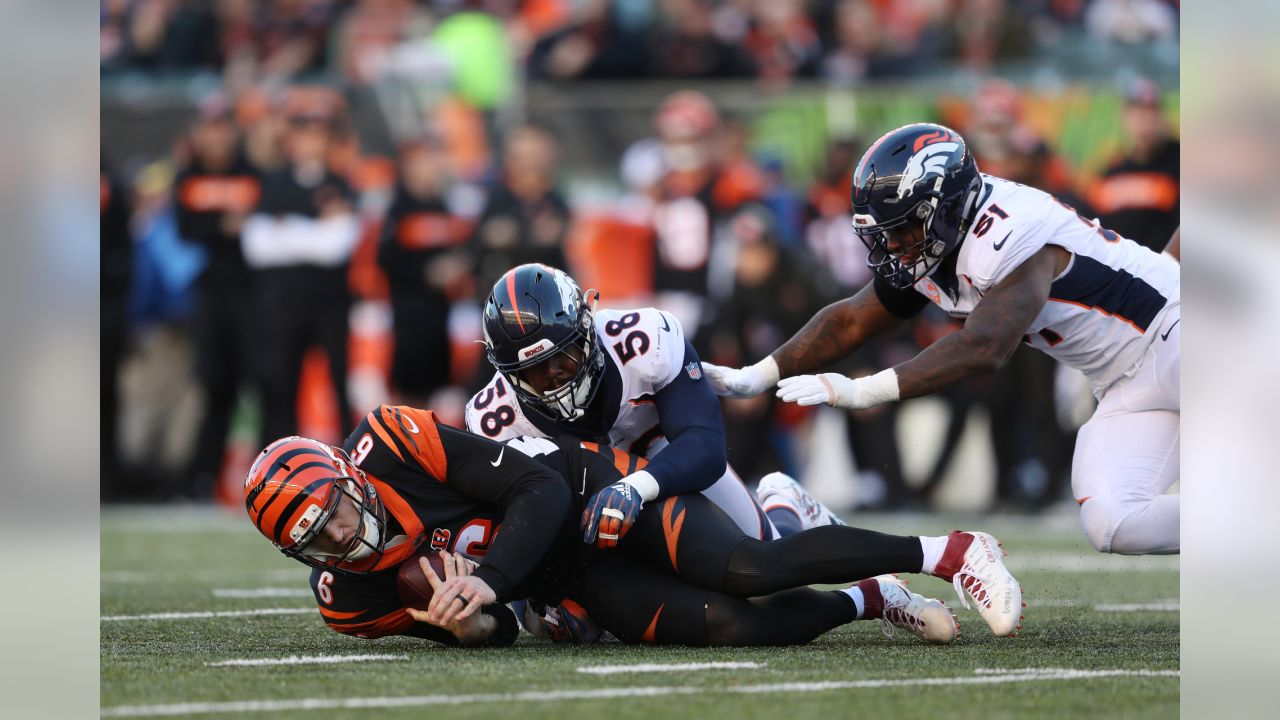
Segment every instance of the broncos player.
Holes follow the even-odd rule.
[[[439,424],[430,412],[384,405],[368,415],[341,450],[307,438],[287,437],[266,447],[246,479],[246,506],[251,522],[285,554],[314,567],[310,582],[326,624],[340,633],[369,638],[403,633],[451,644],[507,645],[514,640],[514,617],[497,603],[527,595],[544,604],[585,608],[624,641],[670,644],[795,644],[854,619],[880,619],[935,642],[951,642],[958,630],[944,604],[909,592],[893,576],[872,577],[842,591],[819,591],[800,587],[813,582],[842,582],[879,573],[925,571],[984,595],[984,619],[1004,623],[1002,635],[1011,633],[1022,605],[1007,593],[1017,585],[979,533],[954,533],[946,538],[898,537],[842,526],[822,527],[770,543],[749,538],[717,507],[700,494],[671,497],[645,514],[615,552],[578,542],[578,520],[589,496],[645,463],[642,458],[572,439],[521,438],[502,445]],[[442,581],[421,561],[436,591],[426,611],[404,608],[395,586],[398,565],[427,548],[448,552]],[[928,558],[931,539],[938,553]]]
[[[771,539],[780,533],[727,463],[723,421],[717,397],[703,380],[698,357],[673,315],[653,308],[626,311],[593,309],[599,294],[585,294],[567,273],[541,264],[525,264],[509,270],[495,283],[484,308],[483,325],[487,355],[497,371],[491,381],[466,404],[466,424],[470,431],[498,440],[521,436],[555,437],[563,434],[615,447],[652,460],[646,468],[637,470],[592,498],[590,515],[584,522],[584,541],[614,546],[635,520],[642,504],[688,492],[703,492],[753,538]],[[840,522],[789,478],[776,472],[760,485],[763,493],[790,513],[791,531]]]
[[[1179,552],[1179,496],[1163,494],[1179,476],[1180,282],[1178,264],[1084,218],[1043,191],[980,173],[963,139],[952,130],[935,124],[912,124],[887,133],[872,145],[853,171],[853,230],[867,246],[875,281],[854,296],[826,307],[780,348],[758,364],[738,370],[703,364],[718,394],[749,398],[777,384],[777,397],[803,405],[826,404],[853,410],[923,396],[997,367],[1023,342],[1086,374],[1100,403],[1094,415],[1078,432],[1071,480],[1084,532],[1098,552],[1154,555]],[[931,301],[965,324],[963,329],[937,341],[910,360],[870,376],[853,379],[834,373],[811,374],[914,316]]]

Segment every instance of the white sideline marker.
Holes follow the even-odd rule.
[[[409,655],[364,654],[360,655],[313,656],[289,656],[281,658],[265,658],[235,659],[208,663],[204,664],[208,667],[248,667],[323,664],[332,664],[356,662],[409,660]]]
[[[799,693],[835,690],[958,685],[980,685],[1127,677],[1179,677],[1179,670],[1122,669],[1084,670],[1061,668],[1027,668],[1010,670],[990,669],[974,676],[768,684],[744,686],[700,687],[648,687],[458,695],[428,695],[422,696],[279,700],[108,707],[101,710],[101,717],[172,716],[219,713],[258,713],[282,711],[414,707],[434,705],[461,705],[482,703],[538,702],[729,693],[761,694],[791,692]]]
[[[703,663],[653,664],[617,665],[578,667],[577,672],[586,674],[599,675],[604,675],[628,673],[642,673],[707,670],[722,669],[756,669],[766,667],[767,663],[743,662],[707,662]]]
[[[1098,612],[1180,612],[1180,604],[1179,600],[1162,600],[1149,603],[1117,604],[1099,604],[1094,606],[1094,610]]]
[[[121,615],[100,617],[100,622],[127,621],[146,621],[244,617],[253,616],[308,614],[317,612],[315,608],[265,608],[261,609],[237,611],[203,611],[158,613],[138,615]]]
[[[262,588],[243,589],[229,588],[217,588],[212,591],[215,598],[233,598],[237,599],[252,598],[304,597],[313,597],[313,592],[305,588],[277,588],[266,587]]]

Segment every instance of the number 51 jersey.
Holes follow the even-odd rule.
[[[1058,245],[1073,254],[1068,266],[1051,284],[1048,301],[1026,331],[1024,341],[1069,366],[1083,371],[1098,397],[1117,380],[1136,371],[1148,347],[1163,328],[1177,320],[1180,301],[1179,265],[1169,257],[1159,254],[1087,220],[1046,192],[986,174],[976,217],[960,248],[930,276],[917,282],[913,288],[955,318],[966,318],[987,292],[1046,245]],[[878,286],[882,300],[889,299]]]

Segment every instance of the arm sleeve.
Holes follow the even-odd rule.
[[[439,435],[447,461],[446,483],[458,493],[471,499],[506,507],[501,527],[475,574],[487,583],[495,592],[499,602],[506,602],[515,586],[526,578],[541,561],[560,531],[570,507],[569,491],[565,480],[551,469],[522,453],[476,435],[444,425],[437,424]]]
[[[243,249],[246,260],[252,268],[266,268],[307,263],[328,267],[337,267],[349,258],[359,238],[359,224],[354,215],[346,214],[325,219],[311,219],[298,215],[287,215],[278,219],[262,214],[254,214],[246,221],[243,232]]]
[[[894,288],[877,275],[873,282],[875,294],[880,302],[890,314],[903,319],[910,319],[914,317],[929,304],[928,298],[913,288],[900,289]]]
[[[700,368],[698,355],[686,339],[682,367],[673,380],[655,394],[661,430],[671,444],[654,457],[645,469],[657,480],[660,488],[659,498],[684,493],[699,492],[711,486],[724,474],[727,464],[726,442],[722,416],[718,398],[700,373],[692,378],[687,367]]]

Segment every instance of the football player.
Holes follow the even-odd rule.
[[[998,635],[1013,633],[1021,609],[1016,582],[1003,566],[993,540],[984,533],[956,533],[944,538],[897,537],[843,526],[823,527],[770,543],[748,538],[718,507],[699,494],[670,498],[644,515],[616,552],[578,543],[578,520],[588,498],[646,462],[616,450],[572,440],[517,439],[504,446],[439,424],[430,412],[385,406],[371,413],[340,450],[306,438],[285,438],[269,445],[255,463],[246,481],[246,509],[255,526],[287,555],[314,567],[310,582],[327,624],[336,631],[362,637],[406,634],[453,644],[508,644],[514,639],[514,618],[497,603],[527,595],[542,603],[569,609],[579,604],[620,639],[671,644],[793,644],[855,619],[881,619],[936,642],[951,642],[958,629],[945,605],[909,592],[893,577],[873,577],[843,591],[822,592],[799,586],[814,582],[843,582],[878,573],[928,571],[968,591]],[[445,578],[437,579],[422,561],[436,591],[426,611],[404,608],[395,586],[398,565],[427,549],[446,551]],[[461,554],[479,562],[473,572]]]
[[[751,397],[777,385],[777,396],[786,401],[858,409],[923,396],[999,366],[1023,342],[1086,374],[1100,405],[1078,434],[1071,480],[1084,532],[1098,552],[1157,554],[1179,552],[1179,496],[1163,494],[1179,476],[1180,282],[1178,264],[1082,217],[1043,191],[980,173],[962,137],[950,129],[934,124],[912,124],[887,133],[871,146],[853,171],[853,231],[867,246],[875,281],[854,296],[826,307],[792,338],[757,365],[736,369],[703,364],[712,385],[722,396]],[[964,323],[963,329],[939,340],[906,362],[867,377],[851,378],[833,373],[811,374],[917,314],[930,301]]]
[[[792,532],[820,525],[840,522],[790,478],[776,472],[759,485],[764,505],[777,507],[768,515],[727,464],[723,421],[718,399],[703,378],[698,357],[673,315],[650,307],[631,311],[595,310],[596,292],[583,293],[568,273],[539,263],[513,267],[494,285],[484,308],[483,325],[487,357],[497,370],[491,381],[466,404],[466,424],[470,431],[498,440],[521,436],[550,437],[566,435],[615,447],[651,460],[647,467],[628,474],[619,485],[605,488],[591,500],[586,541],[612,546],[634,521],[642,505],[682,493],[702,492],[727,513],[748,535],[766,540],[780,535],[771,518],[785,518],[778,524]],[[595,529],[602,523],[613,528],[601,535]]]

